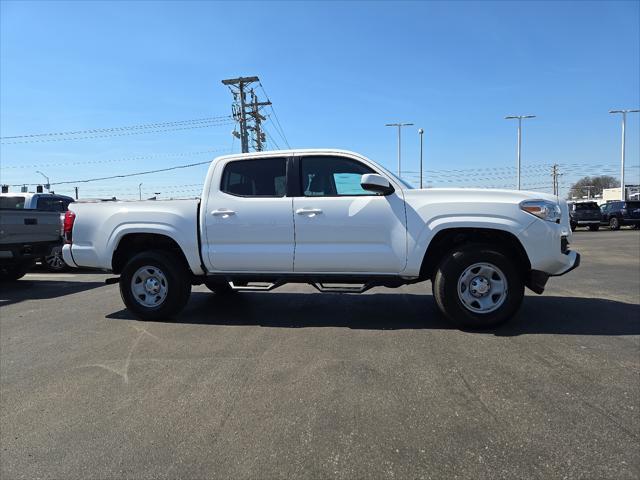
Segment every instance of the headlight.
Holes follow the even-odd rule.
[[[529,201],[524,201],[520,203],[520,208],[526,212],[536,216],[544,220],[552,222],[559,223],[561,218],[561,211],[559,205],[553,202],[542,200],[533,200]]]

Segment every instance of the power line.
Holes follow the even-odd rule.
[[[90,134],[117,131],[136,129],[162,128],[164,127],[184,124],[201,123],[207,123],[212,121],[216,121],[220,119],[230,119],[230,116],[226,115],[225,116],[207,117],[205,118],[165,122],[160,122],[136,125],[115,127],[101,128],[86,130],[59,132],[53,132],[34,134],[28,134],[9,136],[0,137],[0,140],[11,140],[27,138],[54,136],[68,136]]]
[[[178,153],[154,154],[130,157],[121,159],[85,161],[72,162],[52,163],[21,165],[10,165],[8,166],[0,165],[0,169],[28,169],[50,167],[59,167],[85,165],[90,165],[114,163],[135,161],[159,158],[163,158],[180,157],[201,155],[218,152],[226,152],[226,149],[212,149],[203,151]]]
[[[273,135],[267,130],[266,126],[263,125],[263,129],[267,134],[270,141],[275,145],[276,149],[280,150],[280,147],[276,141]]]
[[[291,148],[282,128],[276,112],[272,104],[270,106],[277,124],[277,127],[273,126],[280,132],[278,132],[282,137],[285,143],[289,149]],[[261,83],[258,79],[258,83],[268,101],[271,102],[269,96]]]
[[[227,125],[234,122],[227,120],[181,127],[151,130],[129,131],[122,133],[112,133],[101,135],[92,135],[81,137],[69,137],[55,138],[35,139],[20,141],[2,142],[2,145],[17,144],[38,143],[60,141],[82,140],[100,138],[118,137],[125,136],[167,132],[174,131],[187,130]]]
[[[120,178],[125,178],[143,175],[163,172],[193,167],[207,164],[211,164],[211,159],[206,161],[193,163],[190,164],[180,165],[165,168],[133,173],[94,178],[57,182],[52,182],[51,185],[59,185],[85,183]],[[20,184],[13,184],[9,186],[36,185],[38,184],[28,184],[22,183]]]

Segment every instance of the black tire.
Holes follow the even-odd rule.
[[[609,220],[609,226],[610,230],[619,230],[620,228],[620,223],[618,218],[616,217],[611,217]]]
[[[208,280],[203,283],[208,289],[217,295],[230,295],[238,292],[232,288],[228,282],[217,280]]]
[[[23,277],[28,271],[32,264],[31,262],[27,264],[22,264],[12,265],[0,267],[0,282],[6,282],[15,281]]]
[[[577,229],[577,224],[571,223],[570,226],[571,230],[574,231]]]
[[[444,258],[436,270],[433,282],[433,293],[436,303],[443,314],[456,325],[460,327],[479,329],[494,327],[510,319],[520,307],[524,294],[524,283],[521,273],[514,264],[513,260],[491,246],[473,245],[467,245],[453,250]],[[497,267],[506,279],[506,295],[499,307],[492,311],[485,313],[478,313],[465,306],[458,293],[458,283],[464,271],[478,263],[485,263]]]
[[[600,227],[600,225],[589,225],[589,230],[592,231],[598,231]]]
[[[144,320],[169,320],[182,310],[189,298],[191,291],[191,282],[188,268],[183,261],[170,252],[166,251],[153,250],[137,254],[128,261],[123,270],[120,277],[120,290],[121,296],[127,308],[138,318]],[[157,283],[166,289],[164,299],[152,306],[142,305],[142,299],[137,299],[132,286],[133,277],[145,266],[149,266],[156,276],[152,277],[157,281],[158,269],[162,279]]]

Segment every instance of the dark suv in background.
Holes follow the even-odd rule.
[[[590,231],[595,231],[599,229],[601,222],[601,217],[602,217],[600,209],[597,203],[592,201],[581,201],[579,202],[568,202],[571,229],[574,230],[578,227],[588,227]]]
[[[617,230],[622,226],[629,225],[639,229],[640,223],[640,201],[611,201],[601,206],[602,220],[602,225],[608,225],[611,230]]]

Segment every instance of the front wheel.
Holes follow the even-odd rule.
[[[120,291],[122,299],[129,310],[137,317],[143,320],[164,320],[172,318],[184,307],[191,293],[191,284],[188,269],[181,261],[165,251],[148,251],[136,255],[125,265],[120,278]]]
[[[512,259],[507,258],[503,253],[488,246],[469,245],[454,250],[447,255],[437,268],[433,282],[433,293],[438,307],[446,317],[458,326],[474,328],[493,328],[511,318],[521,305],[524,294],[524,285],[522,277]]]
[[[617,217],[611,217],[609,221],[609,226],[610,230],[619,230],[620,228],[620,223]]]

